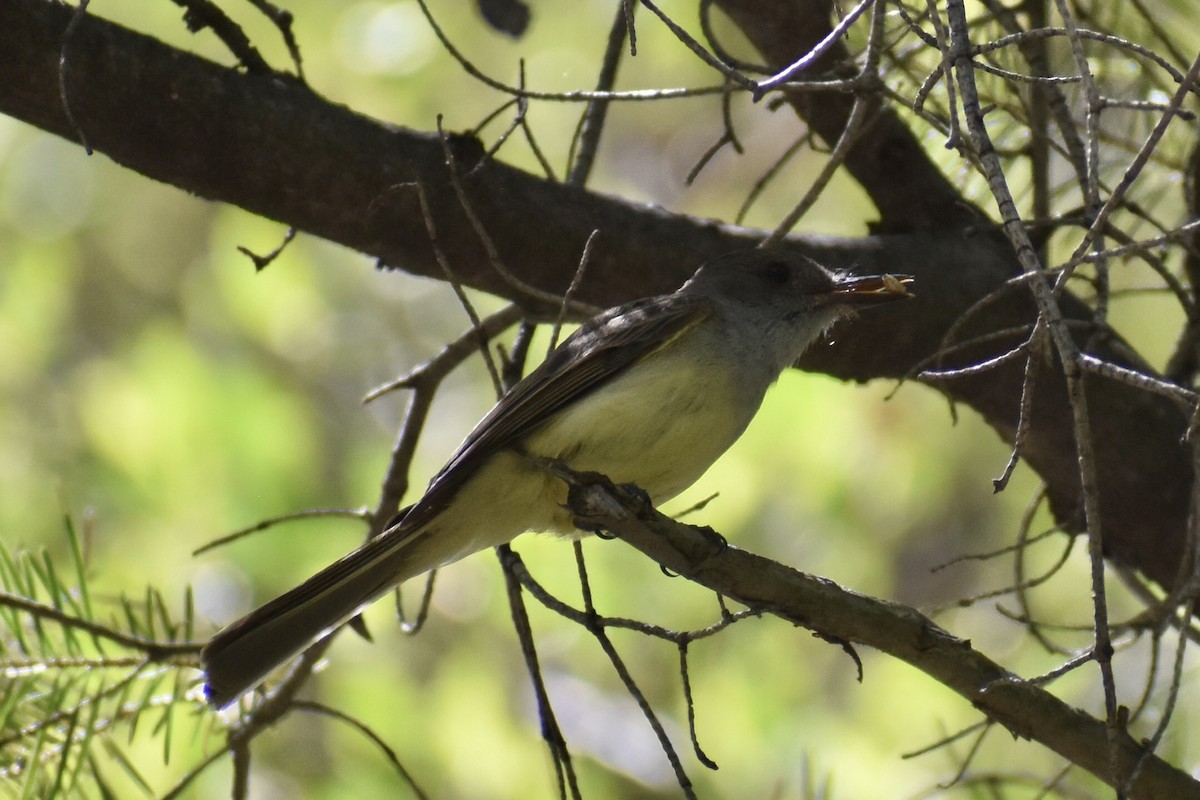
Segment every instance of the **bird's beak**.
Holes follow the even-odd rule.
[[[908,287],[914,282],[913,276],[894,274],[867,276],[843,276],[837,279],[836,287],[824,298],[829,304],[862,307],[895,300],[913,298]]]

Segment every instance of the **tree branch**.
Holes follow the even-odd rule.
[[[676,521],[657,512],[643,498],[593,473],[555,472],[571,486],[569,504],[581,527],[608,530],[669,570],[760,612],[772,614],[835,642],[870,645],[908,663],[948,687],[1017,736],[1037,741],[1117,788],[1125,781],[1141,758],[1141,770],[1127,789],[1129,798],[1200,799],[1200,782],[1154,755],[1146,756],[1144,748],[1127,733],[1119,735],[1114,753],[1110,753],[1104,723],[1057,698],[1043,688],[1008,671],[912,608],[850,592],[825,579],[814,577],[727,544],[709,532]]]

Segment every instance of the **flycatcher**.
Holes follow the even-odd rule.
[[[291,590],[219,632],[202,652],[209,703],[220,708],[259,683],[269,672],[403,581],[534,530],[578,536],[565,506],[567,486],[536,463],[538,459],[556,459],[576,471],[598,471],[617,483],[635,483],[658,505],[692,485],[743,432],[761,405],[766,390],[824,331],[854,308],[909,296],[907,276],[850,276],[831,273],[812,261],[776,252],[756,250],[730,254],[705,264],[677,292],[635,301],[598,314],[570,336],[481,420],[417,502],[387,530]]]

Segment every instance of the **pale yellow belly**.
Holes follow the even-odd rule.
[[[633,483],[647,492],[656,504],[667,501],[695,482],[744,430],[757,409],[766,385],[747,386],[745,377],[723,369],[705,370],[688,358],[664,358],[642,370],[629,370],[555,415],[520,442],[520,448],[494,453],[463,485],[445,510],[433,521],[426,567],[447,563],[475,551],[506,542],[525,530],[575,534],[570,515],[564,509],[567,492],[565,484],[532,462],[531,456],[558,459],[577,471],[598,471],[617,483]]]
[[[636,483],[657,503],[665,502],[689,486],[740,436],[758,406],[746,409],[730,376],[719,370],[704,371],[692,363],[676,364],[666,363],[654,369],[630,370],[560,413],[527,438],[523,449],[532,454],[559,459],[575,469],[601,472],[617,483]]]

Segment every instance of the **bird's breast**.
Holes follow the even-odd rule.
[[[756,386],[735,368],[688,356],[687,352],[650,356],[560,411],[525,439],[524,448],[529,454],[559,459],[575,470],[601,472],[617,483],[632,482],[646,491],[656,503],[666,501],[691,485],[741,435],[761,402],[766,385]]]

